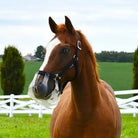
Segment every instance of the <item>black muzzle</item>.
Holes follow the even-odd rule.
[[[55,81],[54,76],[52,77],[53,76],[47,73],[45,73],[41,71],[38,72],[39,77],[41,77],[41,80],[40,78],[36,79],[35,88],[34,86],[35,96],[38,98],[44,98],[42,99],[49,97],[54,89],[55,89]]]

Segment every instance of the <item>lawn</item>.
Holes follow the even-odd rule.
[[[138,114],[137,117],[132,117],[132,115],[122,115],[122,125],[123,123],[122,129],[121,138],[138,138]]]
[[[100,78],[104,80],[110,84],[113,88],[115,90],[127,90],[132,88],[132,80],[133,76],[132,69],[132,63],[121,63],[105,62],[99,62],[98,64],[98,68],[100,76]],[[36,71],[39,70],[40,66],[41,66],[42,62],[25,62],[25,67],[24,72],[26,77],[26,81],[24,89],[23,94],[26,94],[28,90],[28,87]],[[0,87],[0,96],[2,93],[2,91]]]
[[[112,86],[114,90],[127,90],[132,89],[132,82],[133,76],[132,67],[132,63],[122,63],[106,62],[102,62],[98,63],[99,65],[99,72],[101,79],[105,80],[107,82]]]
[[[14,117],[12,118],[10,118],[5,115],[0,115],[0,138],[50,138],[49,133],[49,127],[51,116],[49,115],[43,115],[43,118],[38,118],[38,115],[34,115],[31,117],[30,117],[26,115],[14,115]],[[121,138],[137,138],[138,134],[138,116],[136,117],[132,117],[132,115],[122,115],[122,120],[123,124]]]
[[[31,117],[26,116],[28,115],[16,115],[15,114],[13,118],[10,118],[5,115],[0,115],[0,138],[16,138],[20,137],[21,138],[49,138],[49,127],[51,116],[49,115],[44,115],[43,118],[38,118],[38,115],[34,115]],[[132,85],[132,79],[133,75],[132,70],[132,63],[109,63],[99,62],[98,65],[99,72],[101,79],[105,80],[107,82],[112,86],[114,90],[124,90],[131,89]],[[122,130],[122,134],[121,138],[137,138],[138,134],[138,116],[135,118],[132,117],[132,115],[122,115],[122,119],[123,125]],[[39,68],[41,66],[42,62],[26,62],[25,65],[25,70],[24,70],[26,77],[26,82],[23,94],[27,94],[28,87],[35,73]],[[2,94],[2,90],[0,88],[0,95]]]
[[[133,76],[132,69],[132,63],[121,63],[105,62],[99,62],[98,64],[98,68],[100,76],[100,78],[104,80],[110,84],[113,88],[115,90],[127,90],[132,88],[132,80]],[[33,77],[35,72],[38,70],[42,63],[43,62],[26,62],[25,67],[26,81],[25,90],[24,88],[24,93],[26,93],[28,88],[28,86],[31,81]]]
[[[38,71],[42,63],[43,62],[26,62],[25,65],[25,69],[24,70],[26,78],[26,81],[24,89],[23,94],[26,94],[28,90],[28,87],[33,78],[35,73],[37,72],[35,71]]]
[[[49,138],[49,125],[51,117],[50,115],[43,115],[43,118],[38,118],[38,115],[34,115],[31,117],[30,117],[26,115],[14,115],[14,117],[12,118],[7,117],[9,116],[4,115],[0,115],[0,138]]]

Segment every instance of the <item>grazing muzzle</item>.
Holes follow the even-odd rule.
[[[49,98],[51,95],[51,93],[55,88],[57,82],[55,78],[55,75],[47,73],[48,72],[38,71],[38,80],[37,78],[35,84],[34,88],[35,96],[38,98],[44,98],[42,99]],[[41,79],[39,81],[39,78],[43,78]]]

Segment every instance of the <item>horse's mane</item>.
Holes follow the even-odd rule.
[[[86,38],[81,32],[82,31],[76,31],[79,33],[82,45],[83,46],[85,46],[84,49],[86,51],[87,55],[89,55],[92,61],[96,75],[96,78],[99,83],[100,81],[100,80],[97,68],[97,63],[94,52],[93,51],[91,46]]]

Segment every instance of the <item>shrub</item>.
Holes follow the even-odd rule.
[[[4,51],[4,55],[2,57],[2,62],[0,67],[1,75],[1,86],[4,93],[4,95],[8,95],[12,93],[16,95],[21,94],[24,88],[25,82],[25,76],[23,72],[24,70],[24,62],[21,55],[17,49],[13,46],[8,46]]]
[[[138,89],[138,48],[137,48],[134,53],[133,60],[133,87],[131,88],[135,89]],[[138,100],[134,100],[137,102],[138,102]],[[138,94],[134,94],[134,96],[136,95]]]
[[[133,89],[138,89],[138,47],[135,51],[133,58]]]

